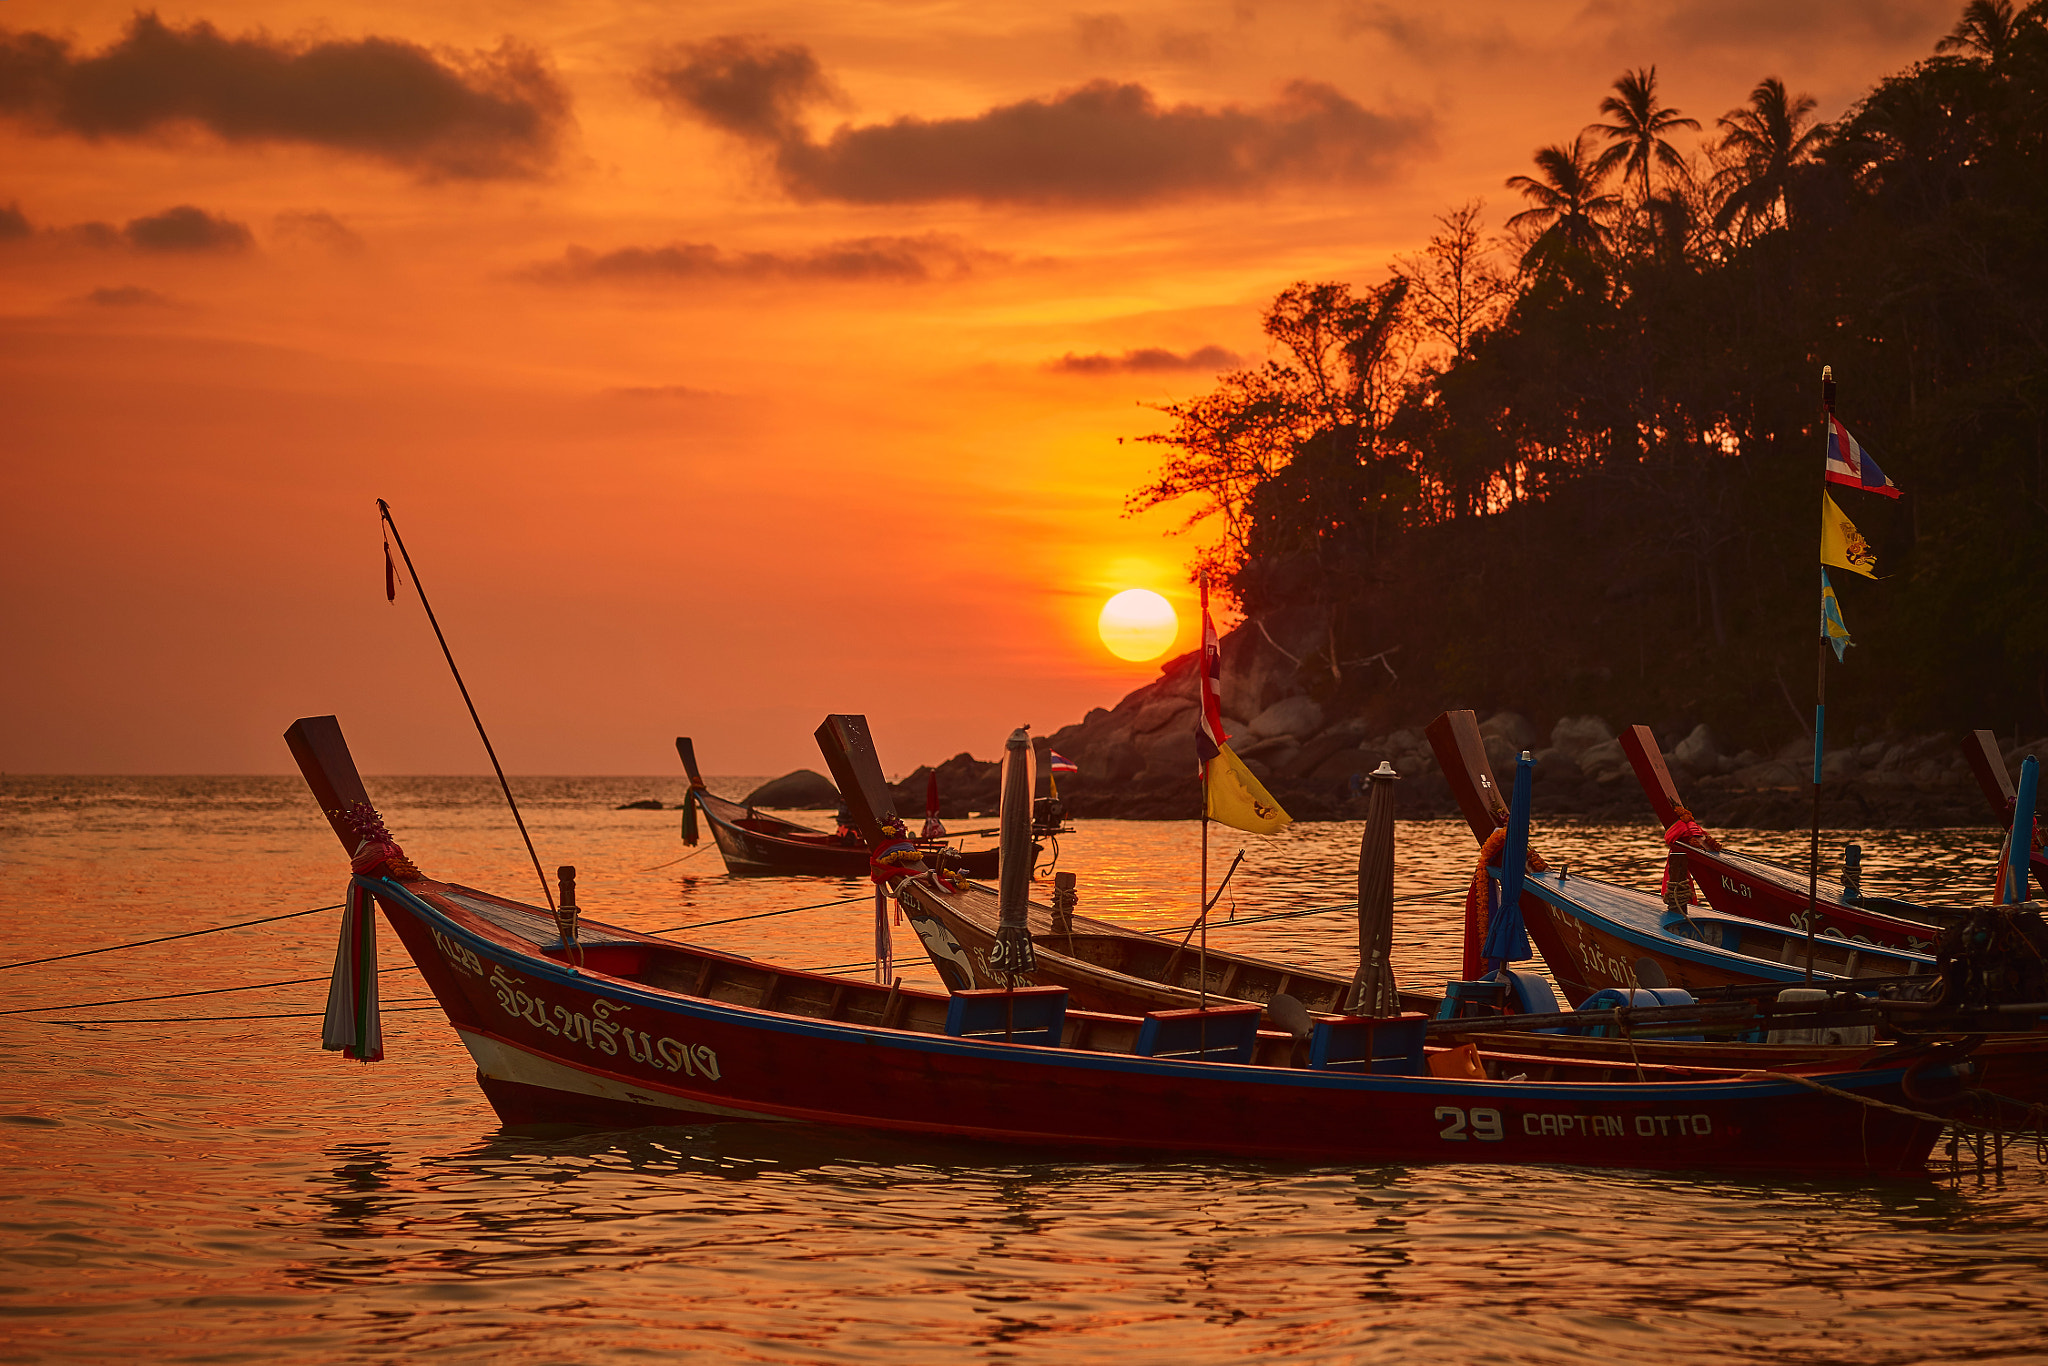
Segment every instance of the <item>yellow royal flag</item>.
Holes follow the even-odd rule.
[[[1821,564],[1836,567],[1876,579],[1876,557],[1874,549],[1824,490],[1822,511]]]
[[[1224,745],[1207,764],[1205,812],[1208,819],[1253,833],[1270,834],[1289,824],[1292,820],[1228,746]]]

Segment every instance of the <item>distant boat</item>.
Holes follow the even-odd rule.
[[[505,1124],[619,1127],[731,1120],[806,1121],[946,1139],[984,1139],[1098,1153],[1206,1153],[1294,1162],[1473,1162],[1884,1174],[1919,1172],[1944,1126],[1920,1096],[1956,1077],[1953,1059],[1937,1050],[1879,1067],[1745,1075],[1642,1068],[1644,1080],[1608,1081],[1617,1068],[1589,1064],[1580,1082],[1512,1080],[1515,1058],[1492,1058],[1483,1079],[1433,1076],[1422,1052],[1422,1017],[1320,1022],[1306,1067],[1293,1066],[1294,1038],[1259,1028],[1255,1006],[1114,1016],[1071,1011],[1061,988],[939,995],[800,972],[592,922],[570,942],[547,909],[426,878],[409,862],[373,811],[334,717],[299,720],[286,740],[351,861],[351,916],[331,1002],[350,1031],[365,1029],[375,942],[363,943],[378,906],[474,1060],[479,1086]]]
[[[856,835],[844,837],[760,812],[755,808],[717,796],[709,790],[699,772],[691,738],[677,737],[676,746],[690,782],[684,805],[683,840],[689,846],[698,843],[694,813],[701,810],[730,874],[818,876],[853,878],[869,875],[869,846]],[[962,869],[969,877],[990,878],[997,875],[1000,851],[994,847],[956,853]],[[921,847],[936,849],[949,847],[946,840],[918,841]]]

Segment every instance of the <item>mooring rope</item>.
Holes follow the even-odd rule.
[[[254,920],[120,944],[37,959],[0,964],[0,970],[50,963],[124,949],[134,948],[289,919],[321,912],[342,909],[342,904],[333,904]]]
[[[1772,1071],[1759,1071],[1756,1076],[1793,1082],[1810,1089],[1872,1108],[1887,1111],[1926,1122],[1983,1136],[2004,1135],[2006,1131],[1965,1122],[1898,1105],[1872,1097],[1830,1086],[1808,1077],[1796,1074]]]
[[[695,856],[714,846],[710,843],[706,843],[698,848],[677,858],[664,863],[638,870],[642,872],[658,871],[672,866]]]
[[[849,898],[727,918],[708,922],[699,922],[665,929],[643,932],[651,934],[669,934],[778,916],[802,911],[868,901],[868,895],[864,893]]]
[[[181,1023],[224,1022],[281,1019],[324,1018],[325,1011],[298,1012],[197,1017],[141,1017],[83,1020],[46,1020],[34,1022],[46,1025],[58,1026],[155,1023]],[[420,1005],[396,1004],[381,1007],[383,1012],[406,1011],[425,1011],[439,1008],[438,1004]]]
[[[143,1003],[253,990],[257,990],[330,981],[332,975],[319,977],[225,987],[130,998],[120,998],[67,1004],[12,1008],[0,1011],[0,1016],[16,1015],[61,1010],[94,1008],[122,1004]],[[414,964],[407,964],[381,969],[379,975],[408,971],[419,971]]]

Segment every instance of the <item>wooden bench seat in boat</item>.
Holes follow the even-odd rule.
[[[1390,1075],[1421,1075],[1425,1069],[1424,1048],[1430,1016],[1417,1012],[1406,1012],[1389,1018],[1350,1016],[1326,1018],[1316,1021],[1310,1039],[1309,1067],[1325,1070]]]
[[[1065,986],[1031,986],[1012,989],[981,989],[956,992],[950,996],[944,1032],[953,1037],[1056,1046],[1062,1043],[1069,992]]]
[[[1145,1015],[1135,1047],[1136,1055],[1148,1057],[1250,1063],[1257,1040],[1262,1008],[1248,1003],[1213,1007],[1149,1012]]]

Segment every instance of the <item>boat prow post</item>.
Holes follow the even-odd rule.
[[[1677,809],[1683,804],[1654,736],[1647,726],[1636,724],[1623,731],[1619,741],[1661,825],[1667,830],[1678,820]]]
[[[362,839],[345,813],[358,804],[372,805],[335,715],[300,718],[287,729],[284,738],[303,776],[344,850],[353,854]]]
[[[702,790],[706,785],[699,771],[693,741],[690,737],[679,737],[675,738],[675,746],[687,776],[690,788]]]
[[[1494,777],[1474,712],[1468,709],[1442,712],[1424,729],[1441,768],[1476,839],[1482,843],[1507,821],[1507,806]]]

